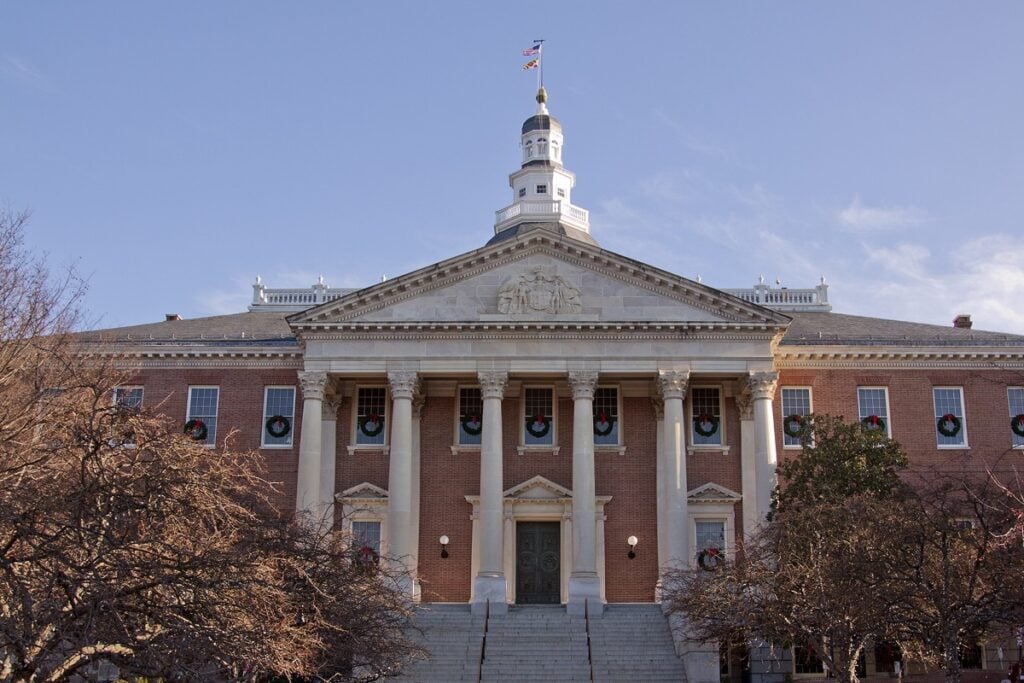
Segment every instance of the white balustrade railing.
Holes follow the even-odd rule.
[[[557,200],[555,201],[526,201],[518,202],[495,212],[495,225],[499,225],[514,218],[525,215],[567,216],[575,222],[589,224],[589,212],[566,201]]]
[[[823,281],[814,288],[792,289],[783,287],[774,289],[765,284],[761,283],[749,289],[723,289],[722,291],[752,303],[779,310],[831,311],[831,307],[827,297],[828,285]]]
[[[328,288],[322,280],[308,288],[268,288],[258,278],[253,287],[253,300],[249,307],[249,311],[266,309],[283,310],[289,309],[297,311],[306,309],[323,303],[337,299],[346,294],[356,290],[345,288]]]

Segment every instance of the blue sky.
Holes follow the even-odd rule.
[[[565,125],[565,163],[578,176],[573,201],[591,211],[592,234],[604,247],[718,287],[751,287],[760,275],[791,287],[810,287],[825,275],[835,311],[948,325],[956,313],[972,313],[976,328],[1024,333],[1024,266],[1020,246],[1024,231],[1024,2],[691,3],[675,2],[303,2],[0,2],[0,204],[33,212],[28,241],[59,267],[71,263],[90,280],[87,309],[95,327],[156,321],[169,311],[192,317],[244,310],[257,273],[271,286],[308,286],[322,273],[331,286],[365,286],[480,246],[493,234],[493,212],[512,201],[506,179],[520,161],[518,127],[534,108],[535,78],[520,69],[532,38],[545,38],[545,76],[552,111]]]

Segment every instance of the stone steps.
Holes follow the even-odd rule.
[[[490,617],[482,680],[488,683],[501,681],[586,682],[591,680],[591,665],[587,653],[587,625],[584,617],[567,614],[563,606],[511,606],[507,615]],[[656,604],[610,605],[602,615],[590,618],[594,681],[601,683],[653,683],[665,681],[686,682],[683,665],[676,655],[666,619]],[[421,632],[416,636],[431,654],[431,658],[411,666],[397,681],[422,683],[476,681],[484,623],[483,617],[471,615],[468,605],[424,605],[418,609],[415,622]]]

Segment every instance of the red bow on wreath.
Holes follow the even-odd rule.
[[[868,419],[872,426],[877,426],[879,422],[879,419],[877,415],[871,415]]]

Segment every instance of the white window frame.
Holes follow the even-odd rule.
[[[696,384],[689,388],[686,402],[687,406],[688,439],[691,450],[707,450],[716,451],[729,449],[726,432],[726,412],[724,387],[717,384]],[[696,435],[693,410],[694,406],[693,389],[717,389],[719,397],[719,428],[717,432],[720,436],[720,443],[695,444]]]
[[[697,522],[717,522],[723,524],[724,537],[722,550],[726,560],[734,559],[735,518],[733,514],[725,514],[720,505],[705,505],[706,509],[689,513],[689,537],[691,561],[693,567],[697,569],[697,558],[699,551],[697,544]]]
[[[219,385],[188,385],[188,391],[185,422],[195,419],[191,415],[193,389],[217,389],[216,409],[214,414],[215,422],[213,426],[213,433],[211,442],[201,444],[207,448],[212,449],[216,447],[216,438],[219,420],[220,396],[220,389]],[[207,427],[209,431],[209,425]]]
[[[1016,386],[1007,387],[1007,396],[1009,416],[1011,421],[1017,414],[1024,414],[1024,404],[1018,413],[1013,407],[1013,403],[1011,399],[1011,392],[1016,391],[1021,392],[1021,399],[1023,404],[1024,402],[1024,387]],[[1010,434],[1011,438],[1011,447],[1014,449],[1024,449],[1024,438],[1017,435],[1011,430]]]
[[[519,436],[520,450],[534,450],[558,452],[558,393],[556,387],[551,384],[524,384],[522,388],[520,403]],[[551,444],[526,444],[526,397],[528,389],[547,389],[551,394],[552,406],[551,427],[549,432],[551,439]]]
[[[479,451],[482,446],[482,437],[481,443],[475,444],[465,444],[461,443],[462,432],[461,425],[461,400],[462,390],[467,389],[475,389],[479,390],[482,388],[477,384],[461,384],[456,386],[455,397],[454,426],[454,442],[452,446],[454,452],[465,451]],[[482,409],[483,399],[481,394],[481,425],[483,420]]]
[[[264,387],[264,399],[260,429],[261,429],[261,449],[292,449],[294,446],[294,437],[296,425],[295,417],[296,397],[297,392],[295,386],[291,385],[269,385]],[[266,422],[271,416],[267,414],[267,406],[269,391],[273,389],[275,390],[286,389],[292,390],[292,397],[291,416],[287,418],[291,421],[291,428],[287,436],[288,442],[281,444],[268,444],[266,440],[269,435],[268,431],[266,427]]]
[[[342,533],[352,536],[352,521],[366,521],[379,522],[381,526],[381,557],[386,556],[389,551],[390,540],[388,530],[388,492],[375,486],[364,483],[337,494],[336,504],[340,504],[342,517],[341,526]]]
[[[935,426],[934,428],[937,448],[943,450],[964,450],[969,449],[968,430],[968,426],[964,393],[962,386],[932,386],[933,402],[933,425],[936,424],[938,419],[942,415],[936,415],[935,404],[935,390],[956,390],[959,395],[960,411],[963,415],[960,417],[961,423],[961,432],[963,436],[963,442],[960,444],[942,444],[938,442],[941,435]]]
[[[857,386],[858,422],[869,416],[860,414],[860,390],[880,390],[884,391],[886,414],[878,416],[885,421],[886,436],[891,439],[892,437],[891,413],[890,396],[887,386]],[[933,396],[933,408],[934,406],[934,394]]]
[[[123,386],[118,386],[113,389],[112,396],[112,405],[116,407],[120,404],[119,394],[122,392],[129,392],[137,389],[143,393],[140,399],[138,408],[141,409],[144,404],[144,385],[125,385]]]
[[[780,428],[782,436],[783,450],[799,450],[803,447],[799,442],[794,444],[787,444],[785,439],[794,437],[788,437],[785,433],[785,422],[788,415],[784,409],[783,396],[782,392],[785,390],[806,390],[808,398],[808,408],[809,414],[813,413],[813,386],[782,386],[779,391],[779,407],[782,414],[780,415],[781,421]]]
[[[541,183],[535,185],[535,194],[539,195],[543,194],[548,196],[548,184]]]
[[[604,450],[617,450],[621,451],[623,444],[623,423],[622,388],[617,384],[598,384],[595,389],[614,389],[616,392],[616,413],[615,417],[617,422],[617,439],[615,443],[596,443],[597,435],[595,435],[595,450],[599,451]]]
[[[360,384],[355,387],[353,395],[351,422],[351,443],[348,450],[387,450],[389,446],[391,396],[386,384]],[[359,443],[359,393],[361,389],[384,389],[384,438],[382,443]]]

